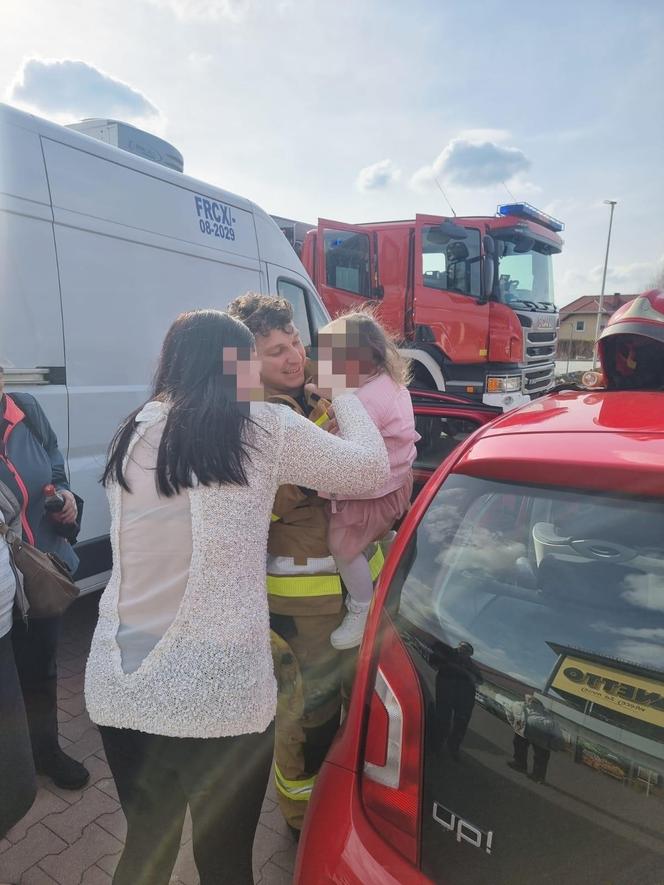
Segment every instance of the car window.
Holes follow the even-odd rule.
[[[478,423],[465,419],[460,419],[453,416],[425,415],[415,413],[416,429],[421,438],[417,444],[417,457],[412,467],[423,470],[434,470],[451,452],[455,448],[477,429]]]
[[[305,291],[302,286],[284,278],[280,278],[277,283],[277,292],[279,296],[289,301],[293,307],[294,319],[295,324],[299,330],[301,339],[305,347],[311,345],[311,335],[305,297]]]
[[[577,706],[585,704],[583,686],[575,688],[555,677],[567,658],[612,661],[614,667],[647,668],[655,679],[664,680],[664,511],[652,501],[629,501],[584,493],[513,486],[466,477],[449,477],[428,509],[416,533],[416,553],[400,593],[400,610],[407,619],[412,613],[433,636],[451,646],[471,642],[477,663],[500,672],[525,685]],[[606,696],[607,707],[594,714],[641,733],[664,739],[664,700],[660,725],[622,705],[624,712]]]
[[[432,500],[400,558],[385,605],[418,674],[424,709],[424,750],[421,853],[422,872],[433,881],[462,881],[468,885],[511,885],[541,880],[579,885],[592,881],[647,885],[660,883],[664,832],[661,811],[664,786],[664,507],[657,501],[489,481],[450,474]]]

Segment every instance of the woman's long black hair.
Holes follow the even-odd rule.
[[[160,493],[168,497],[199,482],[204,485],[216,483],[247,485],[246,464],[249,455],[245,432],[250,421],[248,403],[237,403],[236,374],[224,371],[223,348],[237,348],[238,354],[247,358],[254,345],[253,335],[244,324],[220,311],[209,309],[183,313],[172,323],[163,343],[150,399],[167,402],[170,408],[158,451],[156,470],[156,484]],[[136,418],[142,406],[123,422],[110,445],[107,463],[101,481],[104,486],[116,480],[124,490],[131,491],[124,475],[124,463],[130,442],[136,430]]]

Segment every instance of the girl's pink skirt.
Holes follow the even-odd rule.
[[[333,502],[330,508],[329,519],[328,541],[331,554],[335,557],[349,562],[360,554],[367,546],[383,537],[409,508],[413,485],[412,472],[404,485],[395,491],[377,499],[352,499]]]

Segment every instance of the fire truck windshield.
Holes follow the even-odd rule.
[[[498,253],[499,257],[499,280],[500,300],[507,304],[525,303],[533,305],[540,309],[554,309],[554,291],[551,255],[537,251],[537,243],[534,244],[534,248],[525,252],[517,252],[515,244],[506,239],[499,243]]]

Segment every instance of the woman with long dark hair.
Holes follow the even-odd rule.
[[[128,825],[126,844],[113,880],[116,885],[159,885],[168,881],[178,850],[187,804],[192,814],[194,852],[202,885],[251,883],[251,845],[267,783],[272,753],[271,725],[276,705],[265,582],[266,544],[272,504],[279,484],[292,483],[340,494],[369,492],[388,477],[387,453],[377,430],[354,395],[339,397],[334,404],[341,437],[331,436],[283,406],[261,404],[250,410],[249,399],[260,383],[251,334],[245,325],[216,310],[181,314],[165,337],[151,400],[127,418],[113,441],[103,480],[109,495],[112,518],[113,572],[103,597],[86,673],[86,701],[92,720],[98,723]]]

